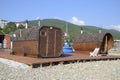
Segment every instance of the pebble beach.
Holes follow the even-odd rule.
[[[28,65],[11,60],[6,59],[2,58],[0,58],[0,80],[120,80],[120,59],[114,60],[107,60],[84,62],[86,63],[80,62],[73,63],[67,64],[60,64],[52,66],[47,66],[40,68],[42,67],[34,68],[30,68]],[[120,51],[116,50],[111,50],[109,53],[109,55],[119,55],[120,57]]]
[[[31,69],[32,68],[27,67],[27,65],[18,63],[15,62],[15,64],[11,66],[11,64],[6,64],[2,62],[0,62],[0,80],[120,80],[120,60],[110,60],[112,61],[106,60],[108,61],[96,61],[83,63],[79,62],[81,63],[74,63],[68,64],[62,65],[64,64],[60,64],[53,66],[48,66],[40,68],[39,66],[39,68],[35,68]],[[9,59],[8,62],[9,63],[11,63]]]

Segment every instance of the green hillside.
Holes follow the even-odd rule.
[[[103,33],[104,32],[108,32],[112,34],[115,40],[116,39],[120,39],[120,35],[119,37],[120,32],[116,30],[110,29],[111,30],[106,29],[102,29],[98,27],[94,26],[86,26],[88,25],[84,26],[81,26],[75,25],[71,23],[61,20],[55,19],[43,19],[45,20],[41,20],[41,26],[45,25],[46,26],[53,26],[61,28],[63,31],[66,31],[66,23],[68,26],[68,31],[69,35],[73,37],[73,38],[80,34],[80,30],[81,28],[82,27],[84,31],[84,33],[88,34],[91,33],[98,33],[98,30],[101,29]],[[38,26],[38,21],[36,20],[32,20],[34,21],[29,21],[28,25],[31,26]]]

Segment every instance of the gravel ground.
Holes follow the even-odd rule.
[[[32,69],[28,67],[27,68],[25,64],[23,64],[17,65],[17,63],[16,62],[14,63],[18,66],[15,67],[15,65],[5,64],[5,62],[1,61],[0,64],[0,80],[120,80],[120,60],[114,60],[110,61],[106,60],[108,61],[97,61],[82,63],[75,63],[63,65],[61,64],[55,66],[49,67],[49,66],[41,68],[34,68]],[[8,62],[9,63],[10,63],[9,59]],[[25,67],[24,69],[23,67],[24,65]],[[22,65],[22,67],[20,66]]]

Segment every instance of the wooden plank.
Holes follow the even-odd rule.
[[[48,47],[49,43],[48,45],[49,34],[48,36],[49,32],[47,28],[47,32],[46,43],[46,56],[48,56]]]
[[[74,53],[73,55],[69,56],[65,56],[57,58],[35,58],[20,56],[15,55],[11,55],[7,52],[2,52],[4,51],[0,52],[0,57],[3,58],[9,59],[12,60],[23,63],[28,65],[32,68],[34,68],[35,65],[41,67],[42,69],[44,63],[45,64],[50,64],[47,66],[53,66],[54,63],[63,64],[66,62],[70,63],[71,61],[71,63],[76,61],[78,63],[81,61],[83,61],[84,64],[86,61],[90,61],[91,63],[91,61],[106,60],[116,60],[120,59],[120,56],[111,55],[105,56],[92,57],[86,56],[88,55],[83,55]]]
[[[59,61],[61,62],[59,63],[63,65],[64,62],[63,61]]]
[[[52,63],[53,64],[51,61],[49,66],[52,67]]]
[[[54,57],[56,54],[56,41],[57,43],[56,38],[56,31],[55,29],[55,33],[54,36],[55,34],[54,43]]]

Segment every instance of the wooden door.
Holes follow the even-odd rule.
[[[55,30],[53,29],[49,29],[48,36],[47,40],[48,38],[47,48],[47,55],[46,56],[50,57],[54,57],[55,55],[54,56],[55,51],[54,53],[56,41],[55,38]]]
[[[39,52],[40,56],[45,57],[46,57],[46,53],[48,52],[46,52],[47,48],[46,49],[47,45],[47,32],[49,31],[45,30],[41,30],[39,34],[40,38],[39,39]]]
[[[40,45],[39,43],[40,47],[40,55],[43,57],[59,57],[62,53],[62,36],[61,32],[55,29],[48,29],[50,28],[46,29],[46,31],[44,30],[40,31]]]
[[[48,57],[59,57],[62,53],[62,34],[60,33],[63,33],[59,30],[54,29],[50,29],[49,32],[48,36],[49,34],[48,41]]]

